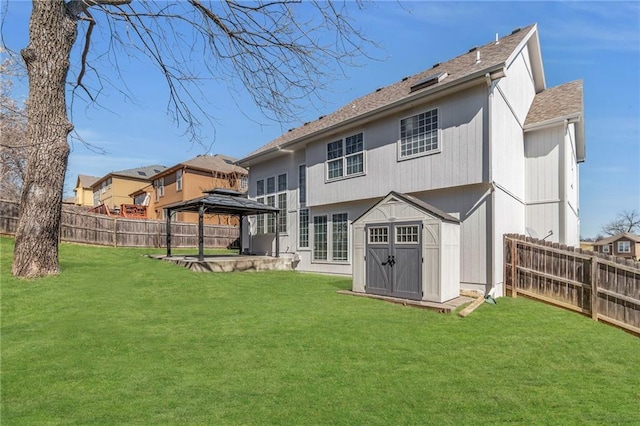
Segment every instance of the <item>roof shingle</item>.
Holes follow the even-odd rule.
[[[525,126],[528,126],[548,121],[553,119],[582,113],[583,109],[583,80],[577,80],[572,82],[567,83],[548,89],[536,94],[525,121]]]

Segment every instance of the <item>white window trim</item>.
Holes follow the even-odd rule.
[[[297,199],[297,203],[300,208],[305,208],[307,203],[308,193],[307,189],[308,187],[307,182],[308,174],[307,172],[306,163],[301,163],[299,164],[298,165],[298,178]],[[304,167],[305,173],[305,186],[304,190],[305,194],[305,201],[303,202],[300,201],[301,188],[300,187],[300,168],[301,168]]]
[[[366,145],[366,132],[362,130],[343,135],[342,137],[338,137],[333,139],[329,142],[324,143],[324,150],[325,160],[324,165],[325,183],[339,181],[363,176],[367,174],[367,167],[366,154],[367,150]],[[346,138],[357,135],[362,133],[363,141],[363,146],[362,151],[354,154],[346,155]],[[351,157],[362,153],[363,168],[362,172],[350,174],[346,174],[347,165],[346,161],[347,157]],[[342,143],[343,154],[341,157],[329,160],[328,157],[327,148],[329,144],[340,140]],[[340,158],[343,160],[343,175],[338,177],[329,178],[329,162],[338,160]]]
[[[437,106],[436,106],[421,110],[410,115],[399,118],[397,122],[397,131],[398,139],[396,144],[397,146],[397,161],[399,162],[436,154],[442,152],[442,132],[440,108]],[[436,110],[438,115],[437,131],[438,149],[427,151],[402,157],[401,121],[406,119],[411,118],[417,115],[429,112],[435,110]]]
[[[269,217],[273,215],[269,213],[264,213],[264,235],[275,235],[278,225],[278,221],[284,214],[285,220],[285,229],[279,232],[279,236],[285,236],[289,234],[290,224],[288,213],[290,208],[289,197],[289,176],[288,171],[284,173],[279,173],[272,176],[269,176],[256,180],[256,194],[257,194],[257,182],[263,181],[264,188],[264,192],[262,195],[256,195],[254,200],[258,201],[258,198],[262,198],[264,204],[267,204],[268,197],[273,196],[274,198],[274,206],[279,208],[279,196],[284,193],[285,195],[287,205],[284,213],[277,216],[278,220],[274,216],[275,226],[274,232],[268,232],[268,224],[270,220]],[[285,190],[279,191],[279,182],[278,177],[285,174],[286,178],[286,186]],[[268,192],[267,181],[270,178],[274,178],[274,185],[275,192]]]
[[[618,241],[617,244],[617,249],[618,253],[624,253],[626,254],[631,253],[631,243],[632,242],[624,240],[626,241]],[[625,244],[628,245],[628,250],[621,250],[621,247],[623,243],[627,243]]]
[[[309,215],[309,249],[311,253],[310,259],[312,264],[350,265],[351,263],[352,240],[351,236],[352,228],[351,230],[352,222],[347,211],[339,211],[335,212],[327,212],[320,214]],[[333,214],[347,214],[347,260],[333,260]],[[314,225],[314,218],[323,216],[327,218],[327,259],[314,259],[315,232]]]
[[[607,245],[603,245],[602,248],[602,252],[605,253],[610,253],[610,247],[607,243]]]
[[[297,247],[299,251],[312,251],[312,237],[311,239],[312,222],[309,209],[305,207],[299,209],[296,213],[297,227]],[[307,212],[307,246],[301,246],[300,243],[301,230],[302,228],[300,218],[300,214],[303,210]]]

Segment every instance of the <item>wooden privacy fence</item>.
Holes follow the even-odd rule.
[[[522,295],[543,301],[591,316],[594,320],[610,323],[640,335],[640,262],[598,254],[592,252],[507,233],[504,237],[504,282],[507,295],[514,297]]]
[[[85,212],[73,207],[65,206],[62,212],[60,234],[60,241],[120,247],[166,247],[166,221],[120,218],[115,218],[104,215]],[[238,227],[222,225],[204,225],[204,247],[238,247],[239,231]],[[171,243],[172,247],[198,247],[197,229],[198,225],[194,223],[174,222],[171,227],[172,238]],[[17,202],[0,200],[0,233],[14,235],[17,228],[19,206]]]

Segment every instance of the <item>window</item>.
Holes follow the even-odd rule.
[[[267,213],[258,216],[258,226],[257,233],[276,233],[276,225],[279,233],[287,233],[287,174],[281,174],[276,177],[270,177],[266,178],[266,194],[265,193],[265,179],[257,180],[256,195],[266,195],[266,202],[264,197],[257,198],[256,201],[260,202],[272,207],[277,207],[279,211],[277,224],[273,214]],[[266,225],[260,227],[260,221]]]
[[[107,182],[105,181],[103,181],[101,185],[101,193],[105,193],[106,191],[107,186]]]
[[[266,232],[269,233],[275,233],[275,218],[273,214],[269,213],[267,215],[267,221]],[[270,206],[271,207],[275,207],[275,196],[271,195],[272,196],[267,196],[266,199],[267,200],[266,205]]]
[[[299,201],[300,205],[305,205],[306,203],[306,164],[305,166],[304,164],[299,166]]]
[[[309,248],[309,213],[308,209],[303,209],[299,211],[299,248]]]
[[[631,251],[631,245],[630,241],[618,241],[617,246],[618,244],[618,253],[630,253]]]
[[[287,175],[285,174],[280,174],[282,175],[278,175],[278,192],[285,191],[287,190]]]
[[[388,227],[373,227],[368,229],[368,244],[388,244]]]
[[[182,178],[183,172],[182,170],[178,170],[177,172],[176,170],[176,191],[181,191],[182,189]]]
[[[363,132],[347,137],[343,140],[339,140],[332,142],[327,145],[327,179],[332,180],[364,173],[364,153]]]
[[[408,158],[432,152],[436,152],[439,148],[438,139],[438,110],[435,109],[407,118],[400,120],[400,158]]]
[[[602,247],[602,252],[605,253],[610,253],[610,247],[609,245],[605,245],[603,246]]]
[[[279,233],[283,233],[286,232],[287,224],[287,196],[286,192],[284,193],[279,193],[277,203],[278,201],[278,207],[279,211],[277,228]]]
[[[256,220],[257,225],[256,226],[256,234],[264,234],[265,232],[265,215],[267,214],[258,214]],[[256,199],[256,201],[263,204],[264,203],[264,199],[265,198],[261,197]]]
[[[410,226],[398,226],[395,228],[396,232],[396,243],[400,244],[415,243],[419,243],[419,226],[415,225]]]
[[[271,194],[275,192],[275,177],[271,177],[267,179],[267,194]]]
[[[316,216],[313,221],[314,223],[314,233],[313,256],[313,260],[327,260],[328,241],[327,226],[327,216]]]
[[[100,203],[100,193],[99,191],[95,191],[93,194],[93,204],[94,206],[98,206]]]
[[[155,194],[155,200],[158,201],[160,197],[164,197],[164,178],[162,177],[158,179],[157,178],[154,182]]]
[[[241,176],[240,183],[240,188],[242,191],[246,191],[248,187],[248,178],[245,174],[244,176]]]
[[[332,259],[336,261],[348,261],[348,221],[346,212],[341,214],[332,214]]]

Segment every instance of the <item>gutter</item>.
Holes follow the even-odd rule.
[[[479,83],[486,81],[487,74],[492,81],[506,76],[506,67],[504,62],[481,70],[460,78],[449,82],[425,92],[419,92],[373,110],[351,118],[293,140],[260,152],[252,156],[246,157],[235,163],[244,167],[250,166],[251,161],[263,156],[281,151],[288,152],[285,148],[314,139],[323,134],[328,133],[337,129],[361,122],[365,123],[371,120],[372,118],[389,111],[396,110],[400,111],[399,107],[405,105],[407,109],[413,107],[417,101],[422,101],[427,98],[437,95],[443,95],[467,88]],[[474,80],[481,80],[477,82]]]

